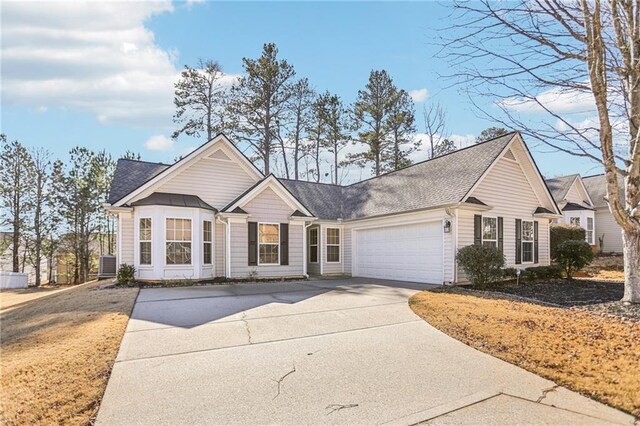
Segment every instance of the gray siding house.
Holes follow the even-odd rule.
[[[344,186],[289,180],[263,175],[223,134],[215,137],[173,165],[119,159],[106,210],[118,217],[118,263],[135,265],[139,280],[177,279],[302,277],[309,275],[346,275],[441,284],[463,282],[466,278],[456,265],[455,254],[460,247],[472,244],[494,245],[503,251],[509,266],[524,267],[549,264],[549,223],[562,215],[520,135],[510,134],[370,179]]]

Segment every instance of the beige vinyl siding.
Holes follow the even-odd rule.
[[[474,214],[481,214],[486,216],[503,217],[503,225],[504,251],[507,266],[515,266],[515,219],[538,221],[539,231],[539,264],[524,263],[517,266],[524,267],[549,264],[549,223],[548,219],[533,219],[533,213],[540,204],[518,163],[505,159],[500,159],[476,189],[470,195],[477,198],[493,208],[485,212],[476,212],[462,210],[458,212],[458,248],[474,243],[473,220]],[[459,270],[459,278],[463,277]]]
[[[231,276],[236,277],[246,277],[252,275],[258,277],[289,276],[303,276],[303,234],[304,226],[300,223],[293,223],[289,224],[289,265],[266,265],[248,266],[248,227],[246,223],[231,223]],[[270,188],[266,188],[260,194],[241,207],[250,215],[249,221],[272,223],[289,223],[290,215],[295,211],[286,203]]]
[[[343,229],[343,249],[342,251],[343,257],[344,273],[348,275],[352,275],[352,246],[352,234],[353,232],[350,226],[345,226]]]
[[[320,273],[320,252],[319,250],[318,253],[318,262],[312,263],[308,261],[309,257],[308,256],[307,258],[308,265],[307,263],[307,270],[308,274],[317,275],[321,274]],[[321,235],[319,230],[319,226],[312,226],[307,229],[318,229],[318,247],[320,251],[320,248],[322,243],[322,240]],[[307,252],[307,257],[309,252],[309,250],[308,249]],[[307,243],[309,241],[308,237],[307,239]]]
[[[583,203],[584,199],[580,193],[580,192],[577,187],[577,185],[574,181],[574,183],[569,190],[566,195],[565,198],[566,201],[576,203]]]
[[[322,224],[322,242],[321,246],[322,254],[323,267],[322,271],[323,275],[329,275],[342,274],[343,270],[342,266],[344,259],[343,231],[342,226],[338,225],[330,225]],[[340,229],[340,262],[327,262],[327,228],[335,228]]]
[[[215,275],[219,277],[225,276],[225,269],[226,265],[225,258],[225,248],[226,240],[225,225],[216,221],[215,224],[215,245],[214,249]]]
[[[119,214],[119,228],[118,232],[120,236],[120,242],[121,246],[118,251],[120,255],[118,262],[120,264],[125,264],[134,265],[134,219],[132,214],[128,212]]]
[[[201,158],[151,192],[162,192],[195,195],[212,206],[220,210],[255,183],[255,179],[251,176],[236,162],[205,158]],[[226,148],[222,148],[231,158],[235,158]],[[141,198],[151,193],[141,194]]]
[[[608,208],[602,208],[595,211],[595,237],[594,242],[599,249],[599,240],[604,234],[602,251],[606,253],[610,252],[619,253],[623,253],[623,245],[621,229],[613,217]]]

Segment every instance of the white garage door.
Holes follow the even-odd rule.
[[[355,276],[417,282],[443,284],[443,262],[442,229],[440,221],[427,223],[357,230],[355,237]]]

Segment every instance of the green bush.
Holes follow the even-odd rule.
[[[552,259],[556,260],[557,256],[557,249],[560,244],[565,241],[571,240],[584,241],[586,234],[584,229],[578,226],[567,224],[551,224],[550,229],[550,250]]]
[[[505,265],[505,260],[501,251],[495,247],[478,245],[471,245],[460,248],[457,253],[457,258],[458,264],[462,267],[470,282],[477,288],[484,288],[489,284],[503,277],[502,267]]]
[[[561,243],[557,248],[556,261],[566,274],[567,279],[572,279],[573,273],[588,265],[593,259],[594,255],[590,245],[586,241],[569,240]]]
[[[505,268],[502,270],[503,278],[510,279],[516,279],[517,277],[517,269],[512,267],[508,267],[510,268]]]
[[[562,278],[563,268],[559,265],[550,265],[548,266],[544,266],[530,267],[525,270],[526,275],[526,279],[531,280],[542,280]]]
[[[121,264],[118,270],[116,279],[119,284],[129,284],[135,282],[135,274],[136,270],[133,265],[125,264]]]

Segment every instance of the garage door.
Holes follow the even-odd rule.
[[[427,223],[357,230],[355,234],[355,255],[354,276],[406,281],[443,284],[443,255],[441,222]]]

